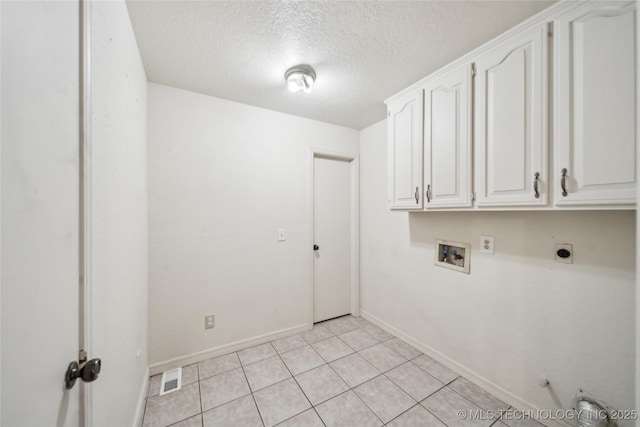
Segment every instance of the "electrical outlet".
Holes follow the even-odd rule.
[[[286,240],[285,235],[285,229],[279,229],[277,230],[278,234],[278,242],[281,242]]]
[[[205,329],[211,329],[215,327],[215,315],[209,315],[205,316]]]
[[[572,264],[573,262],[573,249],[572,244],[564,243],[556,243],[555,248],[555,261],[559,263],[563,263]]]
[[[480,239],[480,252],[483,253],[494,254],[494,237],[492,236],[481,236]]]

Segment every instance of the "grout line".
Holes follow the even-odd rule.
[[[196,372],[197,376],[198,389],[200,404],[200,412],[202,420],[203,425],[204,423],[203,418],[204,406],[203,408],[202,397],[202,393],[199,372],[199,366],[196,362]]]
[[[222,374],[229,372],[240,367],[242,367],[242,365],[238,356],[237,357],[237,352],[232,352],[223,355],[217,356],[213,358],[208,359],[202,362],[197,362],[198,368],[198,381],[202,381]],[[199,364],[202,363],[206,362],[208,360],[218,359],[216,358],[232,355],[230,354],[234,354],[236,355],[236,359],[238,362],[239,366],[234,367],[208,376],[203,378],[200,378],[199,369]]]
[[[263,427],[265,426],[265,423],[254,396],[254,392],[252,391],[251,386],[249,382],[243,365],[241,363],[241,369],[242,369],[245,380],[249,389],[249,391],[257,411],[262,423]],[[241,396],[243,397],[247,396],[245,395],[246,396]],[[204,425],[204,420],[203,423]]]
[[[387,425],[397,419],[417,406],[423,407],[420,404],[420,402],[417,402],[417,403],[401,413],[392,419],[387,423],[384,425]]]
[[[435,414],[427,408],[420,402],[419,404],[433,416],[442,423],[446,426],[448,426],[447,425],[444,420],[441,419]],[[424,402],[424,401],[425,400],[421,401]]]
[[[305,398],[308,402],[310,404],[310,408],[305,409],[305,410],[290,417],[282,421],[281,422],[281,423],[286,421],[306,411],[311,408],[314,408],[314,406],[310,401],[309,397],[306,394],[304,390],[300,385],[295,377],[292,373],[289,368],[283,360],[281,358],[281,362],[285,365],[285,367],[289,372],[291,376],[291,377],[295,382],[298,387],[303,394]]]
[[[379,377],[381,375],[379,375],[375,377],[370,379],[359,385],[351,390],[355,395],[382,423],[383,425],[387,425],[386,424],[380,417],[364,400],[357,392],[355,388],[359,387],[373,380],[374,379]]]
[[[316,406],[313,406],[312,408],[316,414],[317,416],[325,427],[327,427],[326,424],[318,412],[316,408]]]

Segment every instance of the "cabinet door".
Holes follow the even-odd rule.
[[[425,101],[424,130],[424,167],[425,209],[471,206],[471,169],[470,158],[471,148],[470,119],[471,105],[469,93],[471,74],[471,66],[464,66],[456,69],[428,83],[424,90]]]
[[[523,33],[504,42],[476,58],[477,73],[475,81],[475,141],[477,206],[538,206],[547,204],[547,182],[548,147],[547,124],[547,51],[547,25],[534,30]]]
[[[557,205],[614,205],[635,203],[636,160],[635,155],[635,85],[636,41],[635,3],[590,4],[554,21],[554,64],[555,134],[554,197]]]
[[[388,179],[389,205],[390,209],[398,209],[405,210],[422,209],[422,124],[423,94],[421,90],[400,99],[392,101],[388,106]]]

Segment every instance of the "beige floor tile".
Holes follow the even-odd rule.
[[[417,405],[412,408],[387,424],[387,427],[445,427],[447,426],[443,423],[432,414],[420,405]]]
[[[371,411],[353,391],[347,391],[317,406],[316,409],[322,420],[327,427],[378,427],[383,424],[379,418]]]
[[[322,325],[329,329],[333,334],[337,335],[357,329],[358,325],[352,320],[350,316],[345,316],[339,318],[333,319],[322,323]]]
[[[255,346],[238,352],[238,356],[242,365],[247,365],[276,355],[277,354],[271,343],[266,343],[261,345]]]
[[[312,346],[326,362],[330,362],[345,356],[354,352],[354,350],[352,349],[341,340],[337,337],[333,337],[328,339],[314,343]]]
[[[171,425],[170,427],[203,427],[202,414],[199,414],[195,416]]]
[[[293,375],[297,375],[301,373],[320,366],[325,363],[324,361],[310,345],[309,345],[281,354],[282,359]]]
[[[524,412],[516,410],[516,409],[512,407],[505,411],[500,418],[501,422],[509,427],[543,427],[543,425],[526,414]],[[501,424],[495,427],[505,427]]]
[[[298,348],[305,346],[308,344],[300,334],[295,335],[278,340],[272,342],[273,346],[278,353],[282,353]]]
[[[443,383],[447,384],[454,380],[459,376],[457,374],[438,362],[426,355],[422,355],[412,360],[412,362]]]
[[[339,335],[339,338],[352,348],[357,351],[361,350],[374,345],[378,343],[379,341],[361,329],[357,329],[352,331]]]
[[[314,409],[310,409],[289,419],[278,425],[278,427],[324,427],[324,425]]]
[[[312,405],[316,405],[333,397],[349,389],[349,387],[333,370],[330,365],[324,365],[299,375],[295,378]]]
[[[478,414],[481,418],[483,410],[459,394],[449,387],[444,387],[420,403],[424,407],[450,427],[486,427],[495,422],[495,419],[475,419],[474,414]]]
[[[422,352],[411,346],[398,338],[395,337],[383,342],[387,346],[409,360],[417,357],[423,354]]]
[[[417,401],[423,400],[444,386],[442,383],[411,362],[408,362],[385,373],[385,375]]]
[[[472,383],[463,377],[460,377],[450,384],[451,388],[481,408],[486,410],[490,410],[496,412],[502,411],[508,409],[509,405],[476,385]]]
[[[198,363],[199,376],[200,380],[225,372],[238,368],[241,366],[240,362],[236,353],[233,353],[209,359],[202,362]]]
[[[231,371],[216,375],[200,381],[200,386],[203,412],[241,397],[250,393],[250,389],[242,368],[238,368]]]
[[[257,405],[265,426],[270,427],[288,419],[310,408],[311,406],[302,391],[293,378],[291,378],[258,391],[254,395]]]
[[[358,354],[354,353],[330,363],[331,366],[346,383],[351,387],[355,387],[381,374],[377,369]]]
[[[291,374],[278,355],[270,358],[259,361],[244,367],[244,370],[248,381],[252,391],[256,391],[291,377]]]
[[[394,337],[393,335],[387,332],[375,325],[371,323],[369,323],[369,324],[362,327],[363,330],[368,333],[372,336],[380,341],[384,341]]]
[[[201,411],[199,388],[197,382],[186,386],[177,391],[161,396],[150,397],[147,401],[143,422],[143,427],[164,427],[199,414]]]
[[[388,347],[381,343],[365,349],[358,353],[379,370],[385,372],[406,362],[406,359]]]
[[[417,402],[387,378],[383,376],[379,376],[355,388],[354,391],[381,420],[386,423],[395,418],[416,404]]]
[[[313,326],[312,330],[301,333],[301,336],[310,344],[329,338],[334,336],[334,334],[330,332],[327,328],[319,324]]]
[[[250,394],[203,413],[204,427],[260,427],[264,426],[253,398]]]

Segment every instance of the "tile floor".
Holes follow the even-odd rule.
[[[207,427],[220,426],[246,427],[253,426],[341,426],[350,427],[387,425],[392,426],[510,427],[541,426],[534,421],[525,422],[508,420],[462,421],[457,416],[458,410],[506,410],[509,406],[414,348],[362,318],[347,316],[317,324],[309,331],[184,367],[182,390],[159,397],[161,375],[151,376],[143,426]]]

